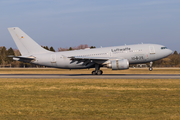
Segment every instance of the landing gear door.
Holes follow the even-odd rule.
[[[154,46],[149,46],[149,50],[150,54],[155,54],[155,50]]]

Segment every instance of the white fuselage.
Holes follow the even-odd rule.
[[[99,64],[106,64],[108,61],[120,59],[126,59],[128,60],[130,64],[140,63],[144,63],[154,61],[168,56],[173,52],[169,49],[161,49],[166,47],[163,47],[165,46],[154,44],[138,44],[134,45],[129,45],[121,46],[109,47],[92,49],[76,50],[72,51],[58,52],[54,52],[43,54],[35,54],[31,56],[33,56],[37,59],[31,63],[47,66],[59,68],[74,69],[89,68],[93,66],[94,65],[94,61],[89,60],[83,60],[84,57],[85,58],[108,58],[108,60],[104,60],[99,61],[97,60],[95,61],[96,63],[99,62]],[[70,58],[68,58],[72,56],[77,57],[83,58],[79,60],[74,61]],[[84,64],[87,62],[88,62],[88,64]]]

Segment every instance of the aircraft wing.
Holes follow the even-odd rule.
[[[80,57],[72,56],[67,58],[71,58],[71,60],[99,60],[102,61],[100,60],[105,61],[111,59],[107,57]]]
[[[92,63],[102,64],[109,60],[111,58],[105,57],[84,57],[70,56],[72,57],[67,57],[69,58],[73,61],[72,62],[76,61],[80,62],[84,62],[84,64],[88,65]]]

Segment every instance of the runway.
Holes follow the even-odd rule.
[[[55,79],[59,78],[63,78],[80,79],[180,79],[180,74],[107,74],[99,75],[83,74],[0,74],[0,78],[41,78],[46,79],[46,78],[50,79],[57,78]]]

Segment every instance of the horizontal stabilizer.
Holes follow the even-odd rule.
[[[35,57],[31,56],[29,57],[17,56],[10,55],[7,57],[13,57],[14,60],[23,61],[27,60],[32,61],[30,60],[35,60]]]

